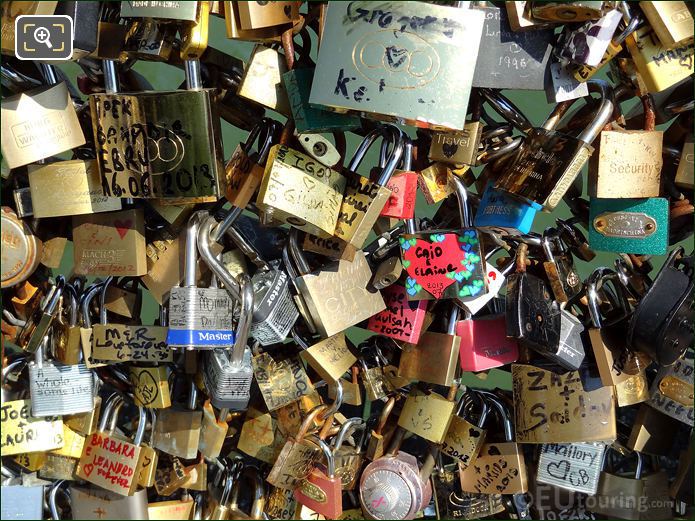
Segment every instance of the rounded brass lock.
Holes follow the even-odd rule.
[[[36,269],[39,263],[42,244],[33,233],[29,226],[23,221],[8,207],[2,207],[2,225],[2,247],[1,262],[2,270],[0,286],[2,289],[14,286],[26,280]]]

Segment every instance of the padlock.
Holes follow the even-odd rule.
[[[510,234],[514,235],[529,233],[537,212],[543,208],[538,203],[520,200],[510,196],[504,192],[495,188],[494,184],[490,182],[486,186],[480,201],[474,220],[475,227],[487,233]]]
[[[41,259],[42,244],[26,221],[19,219],[17,215],[10,207],[2,206],[0,213],[3,237],[1,282],[0,287],[3,289],[15,286],[27,280],[37,268]]]
[[[292,403],[304,396],[313,393],[315,389],[298,357],[294,356],[276,360],[267,353],[261,353],[252,357],[252,363],[255,377],[268,410],[273,411]]]
[[[147,442],[143,441],[141,444],[140,459],[138,465],[139,469],[138,482],[138,486],[145,488],[154,486],[159,453],[154,448],[154,431],[156,423],[156,412],[152,409],[146,409],[150,420],[150,434]]]
[[[615,392],[613,386],[602,386],[599,378],[582,371],[571,371],[561,375],[538,366],[519,364],[512,364],[514,403],[530,403],[529,408],[514,407],[515,440],[519,443],[566,443],[599,441],[612,442],[617,436],[616,423]]]
[[[596,362],[603,385],[615,385],[617,405],[623,407],[645,401],[649,398],[647,378],[645,372],[646,363],[642,362],[639,354],[628,349],[625,340],[631,309],[624,288],[620,282],[617,274],[605,268],[598,268],[587,278],[586,295],[589,305],[589,312],[593,326],[588,332]],[[600,285],[604,285],[611,282],[615,288],[619,299],[621,313],[605,321],[601,313],[598,290]]]
[[[191,519],[194,513],[195,500],[190,497],[183,496],[180,500],[163,501],[149,502],[147,507],[149,520],[187,520]]]
[[[132,365],[131,364],[129,374],[130,379],[133,384],[133,398],[136,405],[150,409],[163,409],[171,406],[170,389],[168,381],[169,371],[165,365],[160,365],[153,367],[144,367]]]
[[[223,466],[223,470],[219,471],[223,478],[221,490],[218,497],[211,497],[212,501],[208,502],[206,510],[202,518],[213,520],[222,520],[229,519],[229,513],[232,496],[231,495],[236,478],[236,467],[229,468]]]
[[[662,148],[663,132],[655,130],[654,102],[650,94],[642,97],[645,116],[644,130],[610,131],[605,130],[601,133],[599,155],[597,168],[590,168],[589,185],[589,196],[599,198],[637,198],[658,197],[660,192],[662,164]]]
[[[74,248],[73,253],[75,272],[80,275],[97,276],[141,276],[147,273],[144,214],[141,209],[127,209],[122,211],[74,216],[72,219]]]
[[[669,231],[669,206],[667,198],[653,197],[646,199],[605,199],[591,198],[590,204],[589,227],[589,242],[592,249],[602,251],[613,251],[626,253],[662,255],[667,252]]]
[[[359,118],[350,114],[341,114],[318,108],[310,105],[309,98],[315,71],[315,67],[295,68],[282,74],[282,83],[286,91],[297,134],[320,133],[350,130],[358,128],[360,124]]]
[[[381,290],[385,303],[386,309],[371,316],[367,325],[367,329],[381,335],[412,344],[418,344],[424,325],[427,308],[427,300],[409,301],[405,287],[399,284],[393,284]]]
[[[59,303],[66,284],[65,278],[60,275],[56,277],[55,282],[47,293],[42,302],[37,302],[29,318],[25,323],[22,328],[19,335],[19,344],[23,346],[24,350],[31,354],[35,353],[43,343],[45,338],[50,332],[53,324],[60,311]]]
[[[614,105],[611,99],[611,90],[607,83],[597,80],[592,80],[588,82],[589,92],[598,92],[601,97],[601,102],[594,118],[589,125],[576,137],[553,130],[569,106],[567,101],[557,105],[541,128],[533,128],[519,149],[512,164],[498,179],[494,186],[513,195],[542,205],[545,211],[552,211],[575,180],[584,164],[593,152],[592,143],[612,116]]]
[[[436,393],[422,393],[414,391],[408,395],[398,420],[398,426],[421,437],[435,444],[441,444],[446,436],[454,414],[456,403]]]
[[[431,451],[421,469],[418,464],[416,457],[399,449],[405,433],[405,429],[399,428],[396,432],[387,453],[383,456],[371,462],[364,470],[360,479],[360,503],[366,516],[372,519],[414,519],[417,512],[429,504],[432,494],[432,487],[429,478],[434,466],[434,456]]]
[[[336,171],[324,166],[306,155],[297,152],[284,145],[276,145],[271,148],[256,203],[259,209],[269,217],[284,222],[314,235],[323,236],[332,235],[335,229],[345,188],[346,179]]]
[[[202,419],[202,410],[196,409],[198,392],[197,388],[192,380],[188,381],[181,379],[188,386],[188,394],[185,409],[175,406],[158,411],[152,442],[154,448],[170,455],[186,459],[192,459],[197,456],[199,444]]]
[[[49,336],[45,336],[40,348],[35,352],[35,360],[29,364],[30,389],[32,408],[32,415],[36,417],[56,416],[81,413],[90,411],[94,408],[95,386],[94,377],[91,370],[87,368],[85,364],[65,365],[44,358],[48,351],[50,344]]]
[[[550,292],[544,280],[525,272],[525,266],[522,261],[523,271],[510,274],[507,278],[505,308],[507,336],[518,340],[520,344],[537,350],[542,353],[557,352],[560,343],[561,323],[561,315],[559,305],[552,300]]]
[[[289,250],[297,266],[300,276],[294,281],[308,309],[312,321],[322,337],[328,337],[345,330],[349,327],[367,319],[385,308],[385,304],[379,292],[371,293],[367,288],[372,274],[363,252],[359,249],[355,254],[353,261],[341,260],[333,262],[315,272],[311,272],[309,265],[299,245],[298,232],[292,228],[289,238]]]
[[[679,359],[673,365],[661,368],[652,383],[650,390],[650,398],[646,403],[662,413],[690,426],[695,425],[695,412],[690,397],[694,396],[693,387],[693,360]]]
[[[288,117],[292,115],[287,93],[282,83],[282,77],[288,70],[285,58],[275,49],[258,44],[254,48],[246,66],[237,91],[238,96],[256,103]]]
[[[309,103],[340,112],[352,112],[371,119],[394,121],[418,127],[461,130],[464,126],[472,76],[483,26],[484,15],[477,11],[437,5],[394,4],[380,10],[367,3],[354,4],[329,4],[325,17],[324,32],[333,36],[322,40]],[[408,25],[397,20],[409,20],[413,17],[427,17],[435,22],[407,30]],[[414,76],[410,60],[421,53],[423,61]],[[449,85],[457,85],[458,96],[452,98],[445,94]],[[369,58],[371,41],[381,50]],[[463,46],[463,34],[467,43]]]
[[[321,405],[311,410],[302,422],[296,435],[288,439],[274,462],[271,470],[266,479],[273,486],[287,490],[293,490],[310,474],[320,449],[304,440],[314,420],[322,418],[329,407]]]
[[[21,15],[54,15],[58,3],[56,0],[44,3],[40,2],[19,2],[7,5],[2,11],[2,37],[1,44],[2,54],[8,54],[12,55],[15,51],[15,29],[16,19]]]
[[[473,78],[473,86],[498,89],[519,89],[544,90],[546,72],[552,52],[553,30],[541,28],[534,30],[532,39],[528,33],[520,33],[512,31],[506,9],[488,6],[489,7],[476,7],[485,15],[485,22]]]
[[[505,2],[510,26],[512,30],[517,32],[541,29],[547,27],[548,23],[533,18],[530,14],[530,2],[526,1],[515,1],[511,2]]]
[[[482,264],[484,254],[481,247],[479,233],[472,225],[472,218],[468,202],[468,192],[462,180],[451,173],[448,181],[455,187],[458,201],[461,227],[454,231],[440,230],[402,234],[399,238],[403,266],[407,273],[406,288],[409,300],[435,299],[465,297],[475,296],[487,292],[487,286]]]
[[[354,490],[365,459],[365,453],[362,452],[362,442],[366,433],[366,422],[360,418],[356,417],[345,420],[338,433],[332,441],[332,452],[335,463],[335,475],[340,478],[342,490]],[[355,434],[360,431],[362,435],[355,443],[355,447],[348,447],[344,445],[345,438]]]
[[[342,513],[342,501],[341,478],[336,475],[335,461],[333,453],[329,445],[318,437],[312,436],[307,439],[317,444],[326,460],[325,472],[314,465],[309,476],[300,482],[298,487],[294,489],[294,496],[297,501],[329,519],[338,519]]]
[[[263,346],[279,343],[286,339],[290,330],[300,315],[294,303],[290,290],[290,281],[288,276],[285,272],[278,269],[273,269],[269,271],[257,271],[251,279],[254,293],[254,301],[253,320],[249,334],[253,339],[258,340]]]
[[[391,125],[379,127],[367,134],[355,153],[348,166],[346,175],[347,181],[334,235],[356,248],[361,248],[391,194],[386,185],[392,176],[403,154],[403,144],[400,131]],[[393,147],[382,170],[378,172],[378,176],[373,182],[357,173],[357,169],[370,147],[380,137],[384,140],[389,140]]]
[[[213,104],[211,90],[201,88],[200,61],[188,58],[185,63],[188,90],[158,92],[152,91],[134,94],[118,93],[115,65],[109,60],[104,60],[103,65],[107,82],[107,93],[90,95],[90,108],[104,195],[123,198],[162,198],[169,204],[215,201],[224,191],[224,179],[221,153],[219,118]],[[193,129],[205,129],[202,133]],[[116,131],[122,128],[127,132]]]
[[[64,216],[116,211],[121,209],[121,202],[118,198],[106,197],[102,193],[101,180],[96,161],[92,160],[71,160],[52,163],[44,165],[28,165],[28,172],[34,217],[39,218]],[[56,185],[61,187],[60,191],[55,190]]]
[[[126,33],[125,50],[129,56],[142,60],[155,61],[168,61],[172,52],[177,29],[176,25],[168,23],[161,23],[157,20],[152,18],[142,18],[144,19],[131,21],[127,34]]]
[[[240,23],[241,30],[255,30],[274,26],[292,24],[299,16],[299,2],[293,1],[282,1],[269,4],[262,2],[249,2],[245,4],[236,5]]]
[[[693,152],[693,135],[691,134],[686,137],[678,164],[678,167],[674,182],[679,187],[693,190],[695,187],[695,178],[693,166],[693,159],[695,156]]]
[[[175,21],[185,21],[194,22],[196,19],[198,4],[204,2],[191,2],[187,4],[179,5],[158,4],[157,2],[127,2],[121,2],[120,13],[121,18],[148,18]]]
[[[489,405],[498,417],[503,434],[503,442],[495,442],[488,437],[480,449],[476,459],[471,465],[464,467],[459,462],[459,478],[461,485],[461,489],[465,492],[492,494],[498,493],[516,495],[524,494],[528,489],[528,483],[527,472],[524,455],[519,446],[514,440],[514,430],[509,412],[498,397],[491,393],[485,393],[484,398],[488,400]]]
[[[506,365],[517,361],[519,354],[519,346],[515,339],[506,335],[506,315],[502,312],[496,311],[489,315],[477,316],[473,319],[469,313],[463,312],[468,316],[463,320],[459,320],[456,325],[456,334],[462,339],[459,351],[460,361],[460,366],[463,371],[471,371],[478,372]],[[498,299],[494,299],[494,305]]]
[[[538,462],[537,481],[559,488],[591,495],[596,494],[599,482],[599,477],[603,463],[606,444],[594,442],[585,443],[557,444],[553,443],[541,445]]]
[[[418,182],[418,186],[424,197],[426,202],[431,205],[440,202],[454,192],[454,188],[450,182],[450,174],[454,173],[445,163],[436,162],[419,172]]]
[[[485,441],[487,430],[485,426],[489,410],[487,402],[482,396],[468,389],[461,397],[458,404],[456,414],[453,415],[441,447],[441,452],[458,462],[458,465],[464,468],[474,463],[481,448]],[[471,405],[480,402],[480,412],[474,422],[470,412],[466,410],[468,397],[473,399]],[[471,419],[461,416],[462,412]]]
[[[239,6],[236,2],[229,1],[221,2],[224,7],[224,15],[226,26],[226,32],[227,38],[254,41],[260,41],[278,39],[291,25],[287,23],[256,28],[251,30],[246,30],[241,27],[240,15],[238,10]],[[273,4],[268,4],[264,6],[270,9],[274,9]],[[287,4],[284,2],[277,2],[280,4]],[[274,20],[278,17],[270,17]]]
[[[374,429],[370,432],[366,456],[369,460],[373,461],[383,456],[393,433],[393,428],[389,431],[385,431],[389,417],[395,405],[397,398],[391,395],[384,405],[378,418],[378,421]]]
[[[355,363],[357,359],[351,352],[348,346],[344,331],[340,332],[313,345],[305,349],[301,353],[302,359],[310,366],[326,381],[338,381],[341,376]]]
[[[208,399],[203,406],[203,413],[199,446],[199,450],[203,456],[210,458],[218,458],[228,430],[227,420],[220,415],[226,411],[221,410],[218,417],[215,412],[210,401]]]
[[[594,497],[586,504],[591,511],[598,514],[619,519],[627,519],[640,518],[639,506],[636,501],[637,497],[641,501],[646,498],[644,492],[644,483],[642,479],[643,465],[643,456],[638,452],[633,452],[637,459],[635,470],[627,475],[623,475],[603,470],[600,477],[597,490]],[[612,452],[609,451],[606,458],[607,463]]]
[[[185,248],[185,267],[183,285],[171,289],[169,300],[169,328],[167,338],[169,346],[190,349],[228,348],[234,345],[235,337],[232,326],[233,301],[224,288],[196,288],[196,264],[198,253],[198,232],[204,215],[196,213],[190,217],[186,227]]]
[[[684,255],[683,248],[677,248],[672,251],[651,285],[637,305],[627,330],[627,343],[631,348],[647,354],[662,366],[667,366],[672,364],[685,353],[686,347],[692,344],[694,331],[691,326],[693,322],[693,257]]]
[[[695,52],[695,48],[691,42],[668,49],[659,39],[654,29],[648,24],[644,24],[627,37],[625,43],[636,68],[648,91],[652,93],[660,92],[674,85],[685,78],[693,74],[695,67],[692,58]]]
[[[43,515],[44,485],[40,485],[6,484],[4,481],[0,488],[2,505],[0,513],[3,519],[11,520],[32,519],[42,519]]]
[[[403,136],[404,146],[401,165],[401,169],[395,169],[393,176],[386,182],[386,187],[391,193],[382,210],[379,216],[400,219],[413,219],[415,210],[417,194],[418,178],[418,173],[412,170],[413,146],[412,140],[408,136]],[[382,140],[382,152],[387,144],[387,143]],[[386,160],[384,157],[384,167]]]
[[[69,489],[72,515],[78,519],[92,520],[147,519],[147,491],[143,489],[136,492],[130,496],[124,496],[99,487],[85,487],[72,484]]]
[[[531,2],[530,8],[532,16],[537,19],[546,21],[567,23],[568,22],[579,22],[589,20],[595,20],[601,18],[607,10],[611,9],[615,6],[616,2],[607,1],[576,1],[574,2]]]
[[[253,371],[251,365],[251,352],[247,345],[254,305],[254,296],[250,278],[244,272],[235,279],[215,257],[211,249],[213,234],[213,228],[216,224],[214,217],[209,216],[200,223],[197,241],[198,249],[211,270],[225,284],[226,298],[238,300],[241,305],[237,330],[233,345],[229,348],[230,352],[226,352],[222,349],[216,349],[206,354],[208,362],[203,377],[214,406],[221,408],[226,408],[236,411],[246,409],[250,398],[250,388],[253,377]]]
[[[661,43],[667,50],[676,47],[693,42],[694,36],[692,16],[689,10],[686,2],[678,1],[666,4],[652,1],[640,2],[640,8],[649,22]]]
[[[146,425],[146,413],[144,408],[139,408],[139,419],[138,427],[132,442],[114,437],[114,430],[117,417],[124,403],[121,397],[115,394],[106,401],[97,431],[89,436],[85,442],[76,473],[83,480],[88,481],[108,490],[124,496],[131,496],[135,493],[139,476],[139,458]],[[113,481],[110,476],[112,471],[118,478]]]
[[[65,82],[42,88],[3,98],[0,111],[2,116],[3,124],[8,131],[4,133],[1,142],[3,161],[12,169],[62,153],[85,144],[85,139],[72,101]]]
[[[472,119],[466,122],[463,131],[455,133],[434,132],[430,146],[428,157],[431,161],[437,161],[458,166],[462,164],[473,166],[477,164],[477,158],[483,130],[483,125],[480,120],[482,105],[482,96],[476,92],[472,106]]]
[[[544,230],[542,242],[543,250],[547,260],[543,264],[552,291],[556,301],[561,304],[566,304],[576,298],[582,290],[581,280],[574,266],[572,255],[565,249],[557,231],[551,228]],[[553,245],[557,246],[557,256],[553,251]]]
[[[444,386],[452,386],[458,364],[461,339],[456,333],[456,326],[459,314],[459,309],[457,305],[452,303],[449,314],[446,333],[439,333],[428,331],[422,334],[417,344],[404,344],[398,368],[398,376]]]
[[[225,166],[226,178],[226,198],[236,207],[245,208],[258,189],[262,179],[266,160],[274,138],[278,134],[279,124],[270,118],[263,118],[260,123],[253,128],[243,144],[239,144]],[[251,148],[258,139],[258,152],[251,153]]]
[[[264,519],[263,514],[266,499],[265,496],[265,486],[259,472],[256,468],[249,466],[244,466],[240,474],[235,481],[232,489],[229,506],[229,519],[236,519],[240,520],[247,519]],[[241,483],[250,484],[253,492],[251,505],[248,513],[243,511],[239,505]]]

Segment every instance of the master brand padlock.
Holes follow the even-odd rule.
[[[234,343],[235,335],[232,322],[233,301],[224,288],[196,288],[196,261],[198,253],[198,231],[203,217],[207,212],[192,214],[186,227],[185,260],[185,268],[183,286],[178,286],[171,289],[169,301],[169,329],[166,342],[172,347],[183,347],[188,349],[201,348],[231,347]]]

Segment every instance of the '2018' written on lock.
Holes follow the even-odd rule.
[[[132,96],[92,96],[92,109],[95,114],[95,135],[103,192],[105,196],[146,198],[153,197],[173,197],[199,193],[206,194],[214,190],[216,182],[210,165],[206,163],[192,164],[185,160],[187,148],[193,147],[193,136],[180,119],[165,121],[158,119],[157,124],[142,120],[137,99]]]

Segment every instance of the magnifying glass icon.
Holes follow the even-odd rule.
[[[52,46],[50,42],[50,31],[46,28],[41,26],[34,30],[34,37],[37,42],[45,44],[49,49],[52,49]]]

